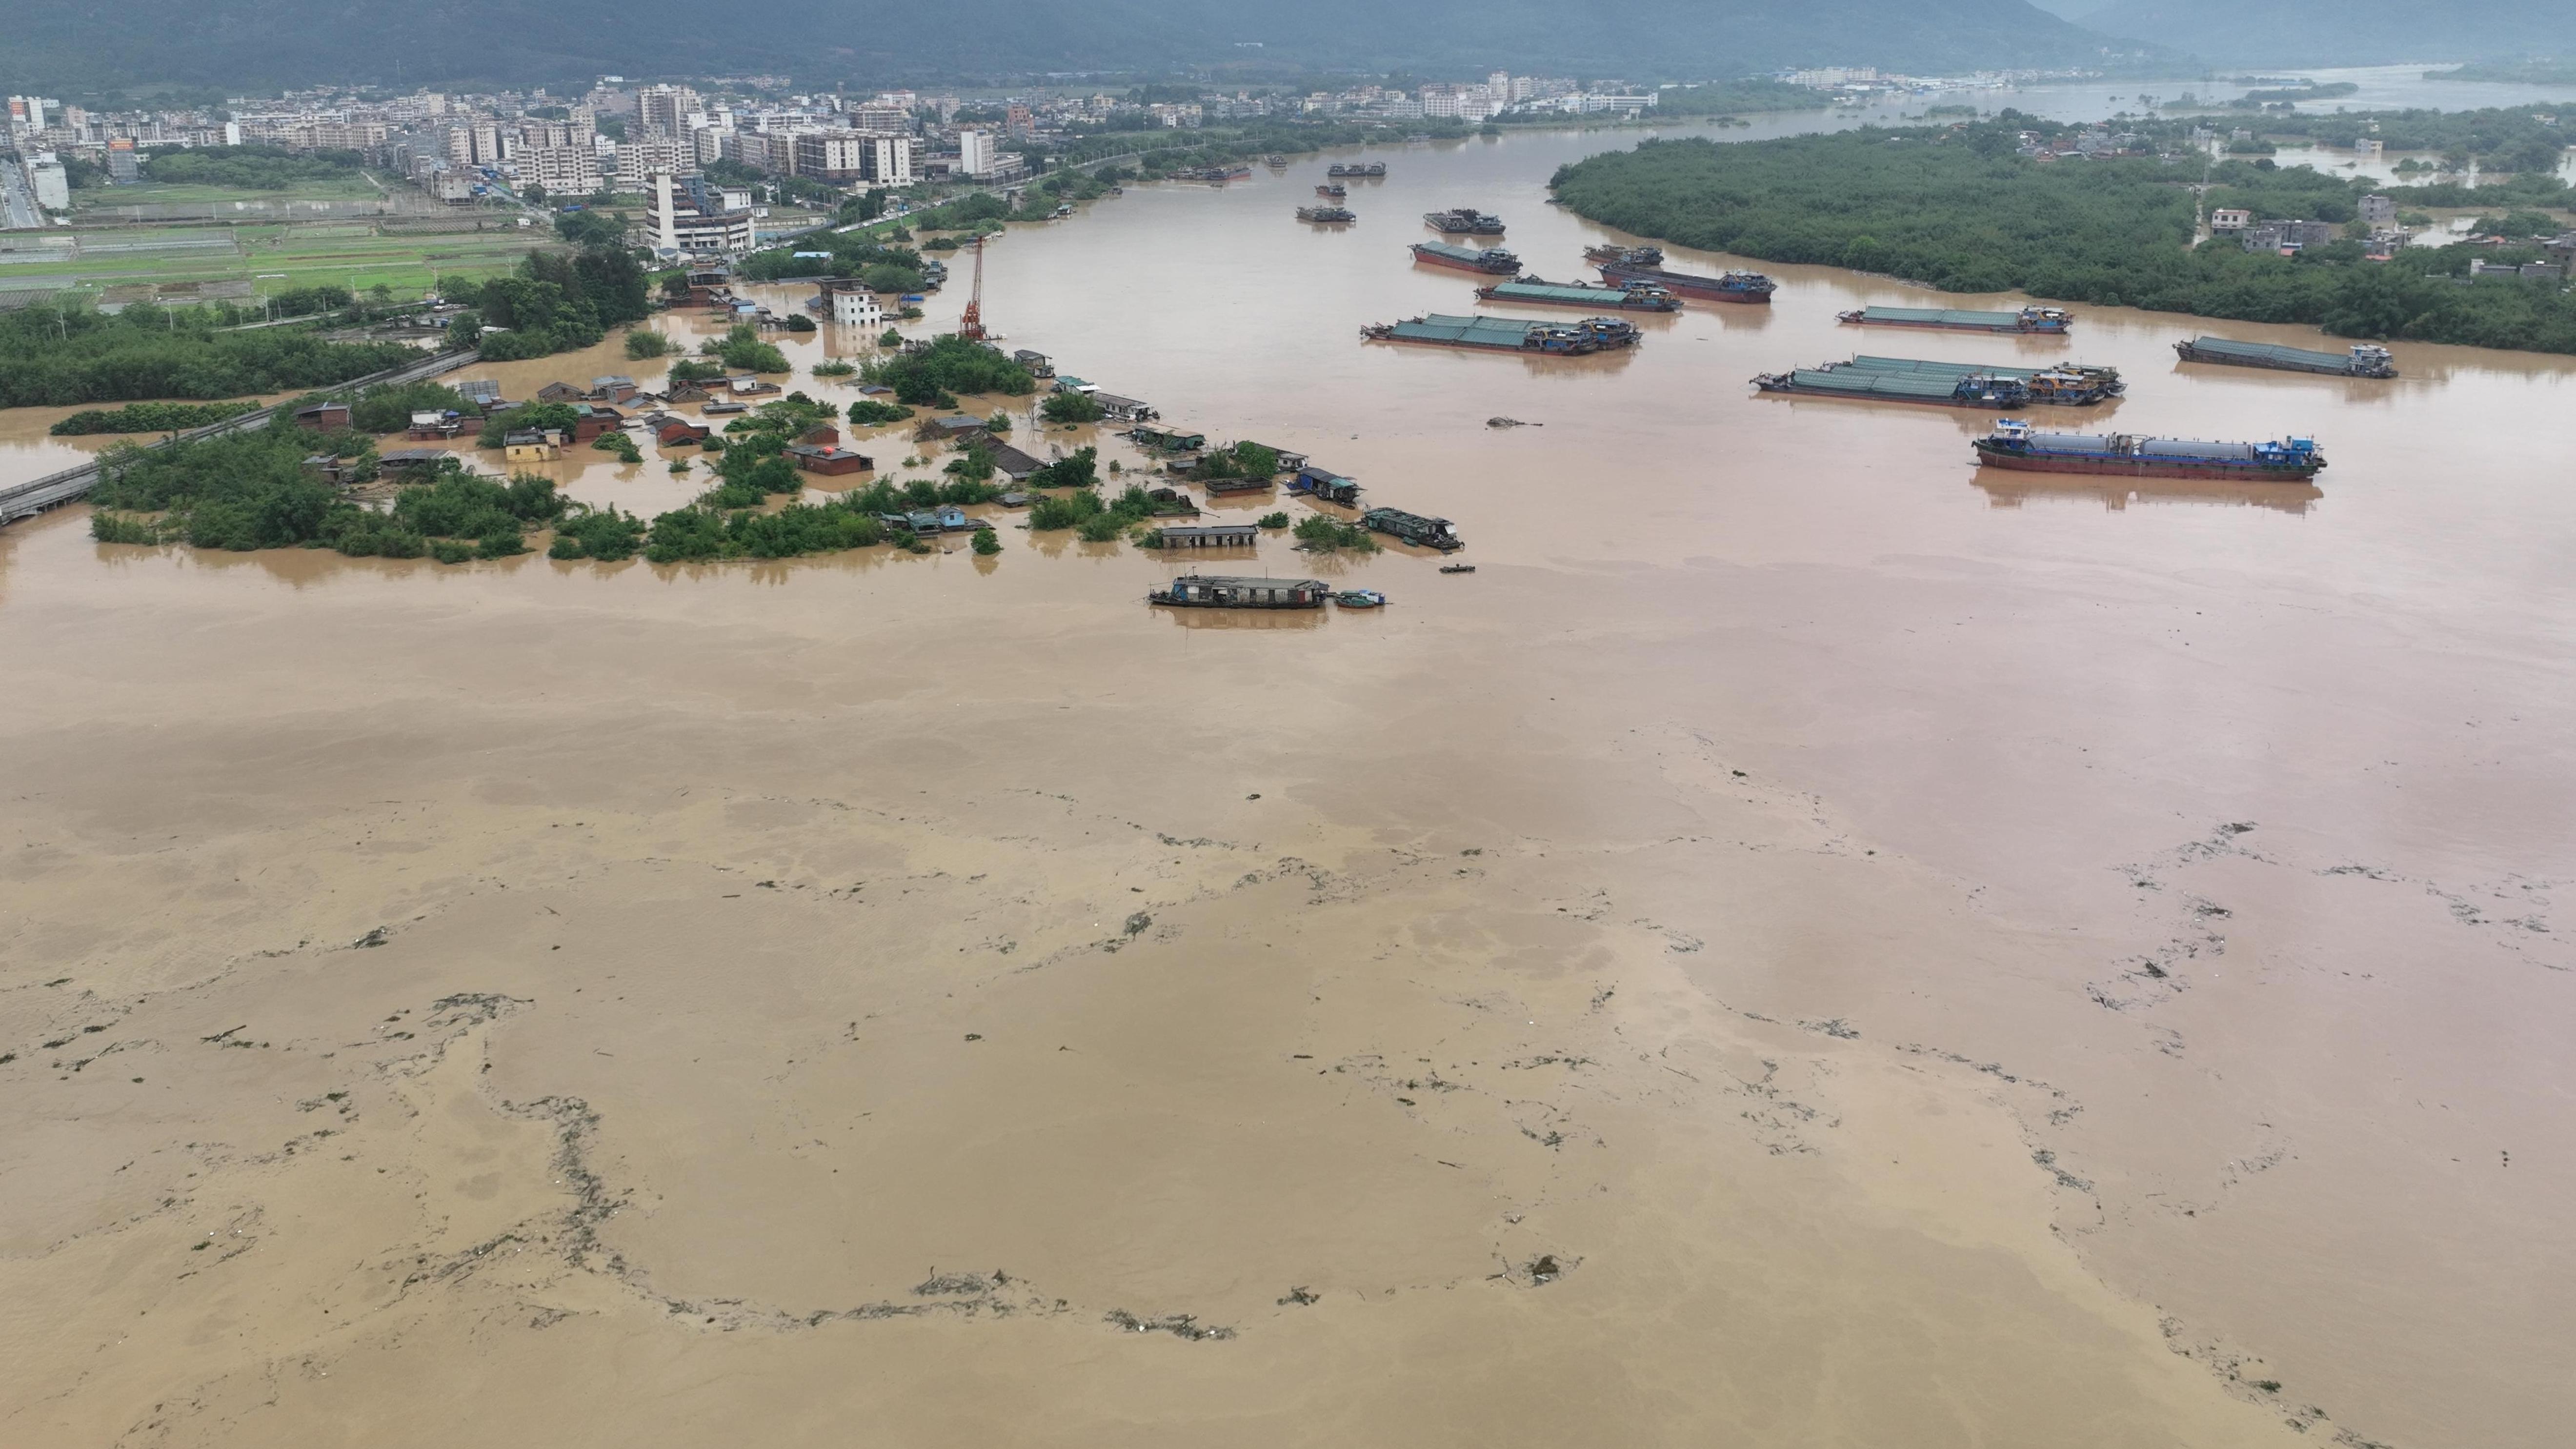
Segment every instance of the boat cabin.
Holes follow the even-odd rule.
[[[1198,452],[1206,447],[1205,434],[1141,423],[1126,435],[1142,447],[1167,452]]]
[[[1220,525],[1166,527],[1160,530],[1164,548],[1251,547],[1258,543],[1259,527],[1251,524],[1224,524]]]

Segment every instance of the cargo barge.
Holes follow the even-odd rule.
[[[1410,249],[1415,261],[1467,271],[1504,276],[1517,276],[1521,265],[1515,254],[1503,248],[1470,249],[1441,242],[1414,243]]]
[[[1846,324],[1896,326],[1948,330],[2061,335],[2070,331],[2073,319],[2065,310],[2051,307],[2029,306],[2015,312],[1950,309],[1922,309],[1873,306],[1837,314],[1838,321]]]
[[[1361,330],[1362,339],[1550,356],[1580,356],[1635,346],[1641,335],[1633,324],[1610,317],[1594,317],[1570,324],[1536,319],[1449,316],[1434,314],[1397,323],[1365,325]]]
[[[1174,578],[1168,586],[1149,591],[1148,604],[1175,607],[1271,609],[1321,609],[1332,592],[1322,581],[1250,577],[1185,575]]]
[[[2389,349],[2371,344],[2355,344],[2344,354],[2204,336],[2174,344],[2181,360],[2341,376],[2384,379],[2398,376]]]
[[[1359,520],[1361,527],[1373,532],[1385,533],[1404,542],[1446,553],[1463,548],[1463,542],[1452,523],[1445,519],[1422,516],[1391,508],[1373,508],[1366,511]]]
[[[1458,208],[1453,210],[1430,212],[1424,215],[1425,224],[1445,234],[1488,235],[1502,235],[1507,228],[1501,218],[1469,208]]]
[[[2125,386],[2114,369],[2070,364],[2041,369],[1861,356],[1849,361],[1754,377],[1753,384],[1763,392],[2004,410],[2037,404],[2090,407],[2120,396]]]
[[[1384,162],[1373,163],[1334,163],[1328,166],[1327,177],[1340,178],[1382,179],[1388,172]]]
[[[2180,440],[2117,434],[2079,434],[2035,431],[2026,421],[2003,419],[1986,438],[1974,440],[1973,448],[1981,466],[2023,471],[2258,482],[2307,483],[2328,465],[2312,439],[2299,438],[2259,443]]]
[[[1612,244],[1588,246],[1584,252],[1585,260],[1594,263],[1623,263],[1648,267],[1661,266],[1665,259],[1664,252],[1657,246],[1624,246]]]
[[[1554,284],[1532,276],[1476,288],[1476,295],[1481,301],[1666,313],[1682,310],[1682,301],[1660,287],[1642,284],[1624,289],[1592,284]]]
[[[1343,207],[1302,207],[1295,210],[1295,218],[1302,222],[1325,224],[1348,224],[1358,220],[1356,214]]]
[[[1661,266],[1633,260],[1618,260],[1595,263],[1604,280],[1614,285],[1649,284],[1660,286],[1679,296],[1734,303],[1768,304],[1777,284],[1763,273],[1731,269],[1715,277],[1673,271]]]

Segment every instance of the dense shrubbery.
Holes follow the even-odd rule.
[[[1040,406],[1040,414],[1047,422],[1077,424],[1099,422],[1105,415],[1105,409],[1090,394],[1076,391],[1052,393]]]
[[[660,331],[651,328],[637,327],[628,332],[624,340],[625,355],[631,360],[644,360],[664,356],[674,349],[672,340]]]
[[[1331,552],[1344,549],[1364,553],[1378,551],[1378,546],[1368,532],[1357,525],[1323,514],[1311,514],[1297,522],[1292,532],[1302,549],[1315,552]]]
[[[579,415],[571,403],[525,403],[487,417],[478,439],[479,447],[501,448],[509,431],[529,429],[544,429],[569,434],[575,426]]]
[[[399,385],[382,385],[368,389],[351,405],[351,427],[364,433],[385,434],[406,430],[413,412],[452,411],[468,417],[480,417],[480,409],[453,389],[429,380]]]
[[[231,404],[205,404],[135,403],[111,410],[88,410],[72,414],[52,424],[48,433],[57,436],[180,431],[206,426],[258,409],[255,405]]]
[[[1275,449],[1247,440],[1231,444],[1206,454],[1198,468],[1199,476],[1210,479],[1243,478],[1250,479],[1270,479],[1280,471],[1279,456]]]
[[[464,472],[454,459],[423,484],[402,490],[385,513],[358,506],[306,470],[302,461],[318,447],[313,435],[283,426],[147,449],[121,445],[102,456],[102,478],[94,493],[93,533],[103,541],[135,543],[185,542],[200,547],[240,550],[302,546],[328,547],[353,556],[417,557],[427,553],[449,562],[468,557],[502,557],[524,551],[524,528],[560,517],[566,508],[550,480],[522,474],[506,483]],[[318,444],[325,451],[364,449],[364,440],[347,435]]]
[[[701,347],[702,352],[718,359],[731,369],[759,373],[784,373],[792,370],[783,353],[775,346],[761,340],[751,324],[736,324],[722,337],[707,340]]]
[[[846,409],[847,421],[854,427],[880,425],[908,420],[915,415],[913,408],[872,399],[860,399],[849,404]]]
[[[292,152],[269,146],[213,146],[154,152],[140,159],[140,178],[151,183],[224,186],[256,190],[284,190],[305,182],[360,179],[363,156],[347,151]]]
[[[900,353],[871,361],[861,371],[867,382],[893,387],[898,402],[920,406],[955,407],[957,393],[1026,396],[1035,391],[1035,380],[1027,370],[996,349],[951,335],[938,338],[925,351]]]
[[[2045,298],[2261,321],[2314,323],[2339,336],[2407,338],[2561,352],[2576,351],[2576,303],[2554,285],[2516,281],[2462,285],[2470,258],[2498,252],[2465,248],[2410,252],[2394,263],[2366,263],[2356,242],[2312,248],[2296,258],[2249,254],[2230,241],[2192,248],[2194,212],[2185,184],[2201,179],[2202,160],[2171,166],[2148,158],[2045,166],[2013,155],[2017,129],[2030,119],[2009,114],[2000,122],[1948,131],[1860,131],[1723,145],[1696,140],[1649,143],[1561,168],[1556,194],[1581,215],[1647,236],[1769,260],[1851,266],[1967,293],[2019,289]],[[2208,204],[2252,206],[2261,216],[2350,218],[2357,186],[2311,170],[2222,163]]]
[[[145,303],[110,317],[83,307],[40,304],[0,314],[0,408],[172,398],[215,399],[326,386],[421,359],[418,350],[396,343],[331,343],[302,328],[289,327],[230,333],[214,331],[217,320],[204,309],[163,310]]]
[[[592,510],[588,505],[575,503],[556,525],[556,535],[548,554],[557,560],[588,557],[609,562],[629,558],[641,547],[647,530],[644,522],[633,515],[619,512],[613,505],[605,510]]]
[[[629,252],[613,247],[591,247],[572,254],[534,253],[524,258],[512,274],[488,279],[468,298],[475,308],[454,326],[507,329],[478,336],[485,361],[521,360],[594,345],[604,337],[608,327],[643,319],[650,309],[644,273]]]

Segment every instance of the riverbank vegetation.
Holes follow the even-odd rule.
[[[650,312],[645,273],[630,253],[619,247],[589,247],[573,253],[539,252],[524,257],[512,273],[469,286],[456,299],[470,304],[450,325],[451,336],[476,343],[485,362],[523,360],[596,345],[610,327],[642,320]]]
[[[40,304],[0,313],[0,408],[167,399],[203,400],[324,387],[421,359],[420,351],[400,343],[334,343],[301,326],[225,333],[203,308],[164,309],[139,303],[111,317],[81,305]]]
[[[747,323],[734,325],[722,337],[709,339],[701,344],[701,353],[718,359],[726,367],[735,371],[759,373],[784,373],[792,370],[782,351],[774,345],[761,340],[755,328]]]
[[[481,408],[452,388],[431,380],[410,383],[381,385],[364,390],[351,405],[351,426],[354,431],[383,435],[406,430],[414,412],[453,412],[464,418],[481,417]]]
[[[1846,266],[1958,292],[2024,291],[2046,299],[2259,321],[2313,323],[2332,333],[2576,353],[2576,303],[2553,280],[2468,280],[2471,260],[2536,260],[2537,248],[2409,248],[2394,261],[2368,262],[2358,241],[2342,240],[2289,257],[2247,253],[2231,238],[2195,245],[2194,184],[2208,164],[2198,154],[2172,163],[2150,158],[2044,163],[2014,154],[2022,132],[2048,126],[2009,111],[1992,124],[1890,131],[1877,128],[1726,145],[1701,140],[1655,141],[1560,168],[1554,192],[1579,215],[1644,236],[1771,261]],[[2350,222],[2367,184],[2265,163],[2223,162],[2210,169],[2209,207],[2245,206],[2261,216]]]

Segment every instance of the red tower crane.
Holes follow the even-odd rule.
[[[987,337],[981,313],[982,273],[982,239],[979,235],[972,245],[974,254],[974,274],[970,299],[963,313],[958,332],[959,337],[972,341],[980,341]]]

